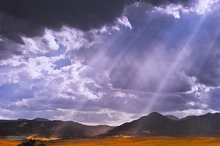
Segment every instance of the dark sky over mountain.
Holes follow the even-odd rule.
[[[220,65],[219,32],[220,17],[219,10],[220,2],[216,0],[145,0],[139,1],[129,0],[38,0],[0,0],[0,101],[0,118],[6,119],[21,118],[31,118],[40,117],[52,119],[71,120],[93,124],[118,124],[147,114],[153,111],[157,111],[166,114],[173,114],[177,116],[184,116],[190,114],[200,114],[219,111],[220,81]]]

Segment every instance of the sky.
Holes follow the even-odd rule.
[[[91,0],[1,0],[0,1],[0,119],[13,119],[24,118],[31,119],[39,117],[55,120],[73,121],[91,125],[101,124],[116,125],[131,121],[152,112],[159,112],[166,115],[172,114],[181,118],[190,115],[199,115],[211,112],[220,112],[220,0]]]

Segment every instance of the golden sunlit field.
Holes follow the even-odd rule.
[[[123,137],[125,138],[108,138],[102,139],[74,140],[57,142],[47,144],[50,146],[146,146],[144,145],[149,146],[220,146],[220,138],[170,138],[166,137],[152,138],[130,137],[126,137],[128,138]]]
[[[0,146],[18,146],[16,145],[20,143],[20,141],[10,140],[2,138],[0,138]]]
[[[220,146],[220,138],[180,138],[160,137],[153,138],[133,137],[118,137],[116,138],[111,138],[97,139],[93,139],[73,140],[66,140],[48,141],[46,142],[47,146]],[[5,139],[0,139],[0,146],[15,146],[19,143],[21,143],[18,141],[13,141]]]

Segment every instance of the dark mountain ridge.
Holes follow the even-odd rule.
[[[12,120],[0,120],[0,136],[28,136],[45,137],[49,138],[52,137],[65,139],[84,138],[96,137],[97,136],[105,133],[109,130],[113,128],[114,127],[103,125],[93,126],[89,126],[81,124],[76,122],[68,121],[65,122],[56,120],[52,121],[46,119],[36,118],[38,119],[28,120],[24,119]]]
[[[132,122],[123,124],[109,131],[107,135],[119,135],[140,136],[197,136],[206,136],[211,137],[220,136],[220,114],[218,113],[213,114],[209,113],[201,116],[189,116],[185,118],[181,119],[173,119],[169,117],[161,115],[162,114],[157,113],[153,113],[149,115],[142,117],[137,120],[133,121]]]
[[[69,139],[80,138],[88,138],[100,136],[119,136],[117,135],[126,136],[167,136],[178,137],[182,136],[207,137],[220,137],[220,113],[213,114],[209,113],[199,116],[190,116],[180,119],[176,118],[173,116],[164,116],[155,112],[148,115],[149,116],[144,116],[138,119],[128,123],[125,123],[117,127],[113,127],[104,125],[94,126],[89,126],[81,124],[76,122],[68,121],[50,120],[38,118],[31,120],[24,119],[12,120],[0,120],[0,136],[33,136],[40,137]]]

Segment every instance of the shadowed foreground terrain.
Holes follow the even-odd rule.
[[[151,137],[153,138],[147,137],[120,137],[116,137],[114,138],[94,139],[71,140],[70,140],[50,141],[46,142],[47,146],[134,146],[132,145],[139,146],[188,146],[220,146],[220,138],[181,138],[161,137]],[[15,146],[19,143],[21,142],[17,141],[13,141],[4,139],[0,139],[0,145],[3,146]]]

